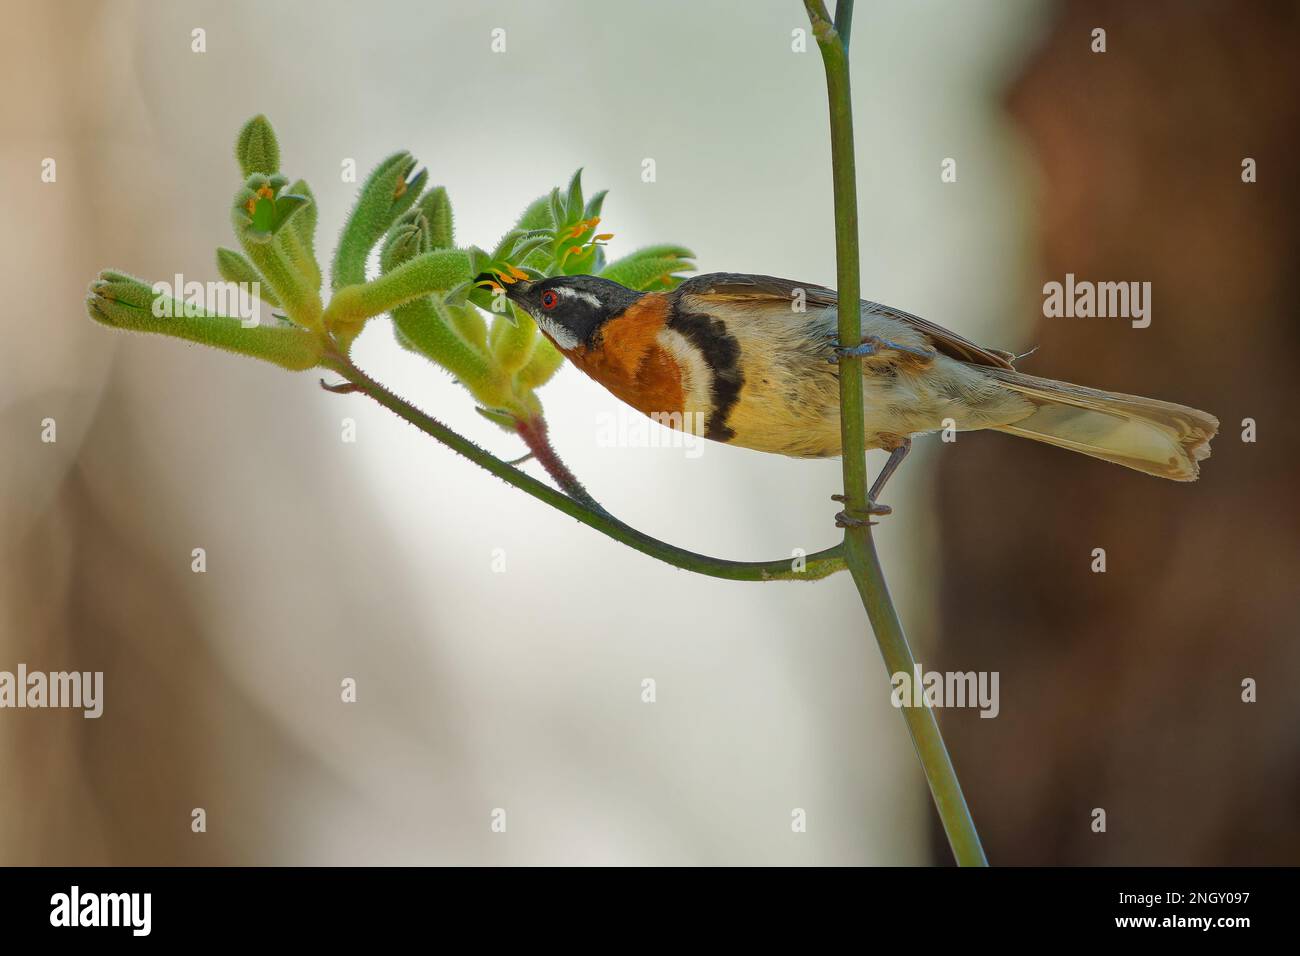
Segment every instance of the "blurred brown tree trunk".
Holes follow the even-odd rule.
[[[962,436],[944,451],[937,484],[942,530],[942,669],[1001,671],[1001,715],[994,721],[956,710],[940,715],[993,863],[1156,864],[1293,863],[1300,859],[1300,731],[1295,698],[1300,659],[1296,612],[1300,589],[1300,435],[1296,415],[1300,336],[1294,280],[1300,216],[1296,185],[1300,32],[1295,4],[1067,2],[1009,95],[1010,110],[1029,140],[1043,173],[1036,276],[1024,293],[1025,309],[1040,310],[1042,283],[1065,279],[1152,282],[1152,325],[1140,330],[1117,318],[1040,318],[1032,341],[1041,351],[1019,363],[1029,373],[1194,405],[1218,415],[1223,425],[1198,483],[1179,486],[1034,443],[996,435]],[[1242,703],[1242,681],[1258,682],[1258,703]],[[1106,549],[1106,573],[1091,572],[1093,548]],[[1106,53],[1091,52],[1092,30],[1106,29]],[[1107,811],[1106,833],[1091,831],[1093,808]],[[1242,162],[1256,160],[1259,181],[1243,183]],[[1243,419],[1257,422],[1258,442],[1243,442]]]

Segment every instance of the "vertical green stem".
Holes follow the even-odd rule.
[[[848,61],[848,39],[852,16],[852,0],[839,0],[833,25],[823,0],[804,0],[822,56],[827,80],[832,151],[838,295],[838,339],[844,347],[861,343],[860,285],[856,177]],[[926,705],[901,708],[958,865],[988,865],[985,855],[933,711]],[[913,674],[915,661],[890,595],[868,523],[864,522],[845,529],[845,562],[856,584],[889,673]],[[868,518],[862,367],[860,357],[845,357],[841,362],[840,387],[845,513],[851,518]]]

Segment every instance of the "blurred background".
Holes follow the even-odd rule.
[[[345,157],[364,173],[395,149],[410,148],[453,198],[459,242],[491,246],[529,202],[583,166],[588,193],[604,187],[612,256],[668,240],[693,248],[702,270],[768,273],[834,285],[825,81],[815,43],[795,51],[806,17],[797,0],[632,3],[44,2],[9,3],[0,169],[8,207],[0,232],[7,305],[0,317],[0,669],[104,671],[104,713],[0,710],[0,864],[922,864],[950,859],[851,580],[745,585],[692,576],[632,552],[493,479],[363,398],[327,396],[305,375],[162,338],[118,335],[86,319],[84,288],[106,266],[152,279],[215,279],[213,248],[231,244],[227,207],[240,181],[231,146],[243,121],[263,111],[278,131],[285,170],[312,183],[320,208],[319,248],[329,251],[357,187],[339,180]],[[923,439],[891,487],[877,541],[918,658],[927,669],[999,671],[1000,717],[945,710],[939,717],[992,862],[1008,864],[1295,863],[1300,856],[1300,724],[1294,704],[1300,465],[1292,388],[1300,366],[1295,294],[1298,23],[1296,4],[955,2],[859,2],[852,44],[865,293],[1001,349],[1039,348],[1022,370],[1204,407],[1224,422],[1200,483],[1182,487],[1000,434]],[[601,447],[598,423],[618,402],[571,368],[541,390],[555,443],[596,497],[633,526],[696,551],[759,561],[832,544],[839,461],[794,461],[711,444],[698,459],[667,448]],[[388,322],[376,319],[356,345],[361,367],[505,458],[522,445],[477,416],[465,391],[393,341]],[[1042,318],[1042,285],[1070,273],[1096,281],[1151,281],[1153,323]],[[340,441],[342,418],[356,419],[357,442]],[[1258,182],[1242,183],[1243,158],[1257,160]],[[357,703],[339,700],[344,678],[357,681]],[[57,159],[57,182],[40,181],[44,158]],[[1092,832],[1092,809],[1107,810],[1107,833]],[[1258,702],[1241,702],[1244,679],[1258,681]],[[1107,573],[1090,571],[1096,547],[1107,549]],[[207,833],[190,831],[195,807],[207,811]],[[1091,52],[1095,27],[1107,30],[1107,52]]]

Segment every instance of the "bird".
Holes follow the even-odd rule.
[[[1020,373],[1014,353],[983,347],[928,320],[876,302],[861,301],[862,344],[847,348],[836,343],[838,296],[831,288],[763,275],[712,273],[690,277],[668,291],[637,291],[596,275],[564,275],[515,281],[499,286],[570,362],[624,402],[654,419],[726,444],[795,457],[819,458],[841,455],[838,363],[846,354],[862,357],[866,446],[891,452],[868,494],[872,515],[890,512],[877,500],[918,434],[988,429],[1047,443],[1173,481],[1194,481],[1220,423],[1213,415],[1184,405],[1076,385]]]

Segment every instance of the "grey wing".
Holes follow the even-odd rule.
[[[838,306],[838,297],[835,291],[816,284],[802,283],[770,276],[727,273],[712,273],[694,277],[683,282],[675,291],[675,295],[696,297],[706,301],[711,299],[737,301],[763,299],[791,302],[801,291],[808,306],[832,308]],[[863,300],[862,306],[867,313],[883,316],[909,325],[929,338],[940,352],[965,363],[1012,369],[1013,353],[982,347],[960,335],[920,317],[877,303]]]
[[[939,351],[953,358],[971,364],[1013,369],[1014,353],[982,347],[960,335],[925,319],[878,303],[863,301],[864,309],[870,313],[885,316],[905,323],[913,327],[931,339]]]

